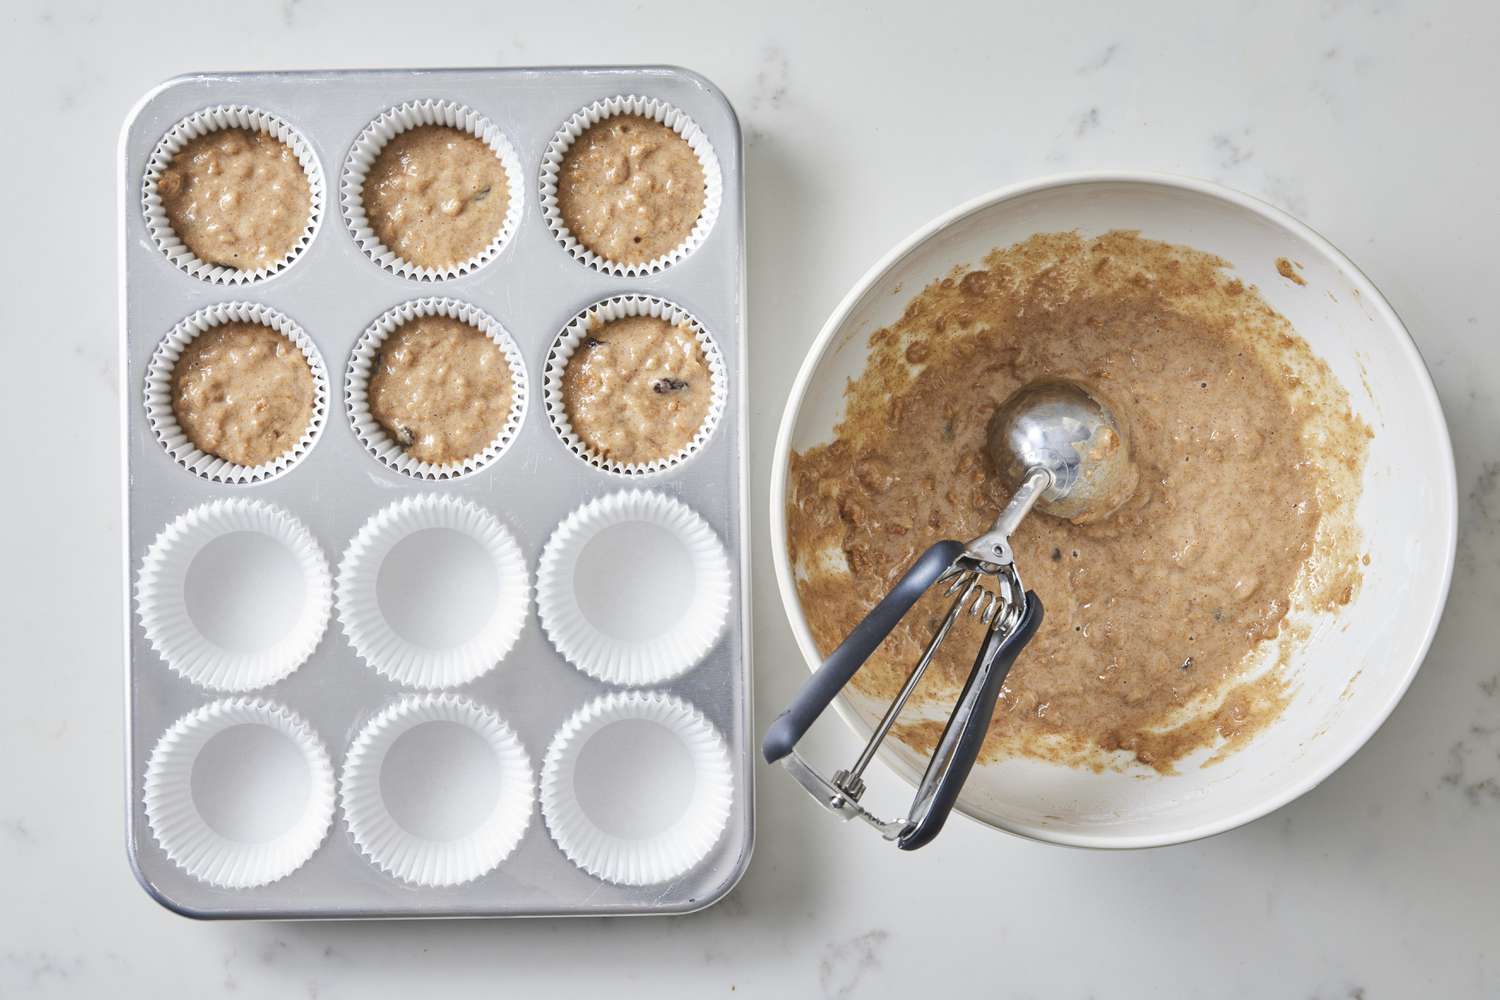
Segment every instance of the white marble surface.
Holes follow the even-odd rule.
[[[962,990],[1017,997],[1260,996],[1325,998],[1500,995],[1500,311],[1495,304],[1500,212],[1500,10],[1492,4],[1405,0],[1206,3],[741,4],[501,3],[336,5],[326,0],[120,3],[11,0],[0,11],[0,76],[14,115],[0,170],[9,225],[0,246],[0,322],[10,363],[0,402],[11,453],[0,510],[4,571],[0,586],[0,996],[359,997],[423,994],[867,997]],[[124,856],[115,307],[114,136],[134,98],[160,79],[192,69],[666,61],[698,68],[728,91],[746,126],[749,171],[758,713],[769,720],[803,676],[772,582],[762,509],[774,428],[800,354],[840,295],[892,243],[951,204],[1001,184],[1064,169],[1117,165],[1214,177],[1291,209],[1354,256],[1402,313],[1433,370],[1457,446],[1462,532],[1453,594],[1433,650],[1405,701],[1362,753],[1313,793],[1256,824],[1198,845],[1113,856],[1032,845],[958,820],[933,847],[910,857],[819,813],[782,774],[761,775],[759,850],[743,885],[712,911],[682,919],[341,925],[198,925],[162,911],[135,885]],[[818,745],[844,755],[854,738],[830,729]]]

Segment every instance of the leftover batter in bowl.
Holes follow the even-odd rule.
[[[269,462],[296,446],[312,418],[315,396],[314,378],[304,353],[287,337],[258,323],[230,322],[206,329],[184,347],[172,370],[172,410],[184,434],[200,450],[237,465],[253,468]]]
[[[911,301],[899,321],[873,335],[868,367],[847,389],[845,414],[832,442],[792,455],[788,512],[789,553],[803,609],[818,647],[826,656],[928,545],[941,538],[968,539],[985,532],[1008,496],[985,456],[986,425],[1000,402],[1025,382],[1058,377],[1083,382],[1106,403],[1127,437],[1141,476],[1134,496],[1112,517],[1087,525],[1033,515],[1012,539],[1020,572],[1048,609],[1041,630],[1006,680],[981,759],[1020,755],[1099,768],[1142,764],[1164,772],[1198,749],[1234,750],[1275,717],[1290,696],[1273,661],[1300,632],[1294,612],[1328,610],[1349,602],[1359,584],[1359,534],[1353,518],[1370,431],[1351,411],[1344,388],[1286,321],[1212,255],[1116,231],[1088,241],[1074,233],[1043,234],[988,256],[981,267],[936,281]],[[887,702],[904,681],[947,605],[935,592],[908,617],[854,679],[859,691]],[[940,703],[943,718],[972,665],[978,626],[964,618],[919,689],[917,702]],[[896,734],[921,752],[932,749],[942,723],[906,720]]]
[[[670,127],[644,116],[623,114],[604,118],[584,131],[570,146],[561,163],[558,181],[558,209],[566,226],[585,248],[609,261],[627,265],[643,264],[673,252],[689,238],[705,205],[705,173],[697,155],[687,141]]]
[[[626,316],[597,326],[579,343],[568,360],[562,378],[562,403],[572,430],[589,450],[605,459],[627,465],[652,463],[669,458],[689,446],[709,415],[713,399],[713,377],[698,338],[691,328],[652,316]]]
[[[311,195],[306,173],[290,146],[271,135],[243,128],[227,128],[206,133],[187,142],[173,157],[156,184],[170,227],[187,248],[204,262],[240,270],[268,268],[280,263],[293,250],[306,227],[311,213]]]
[[[453,465],[485,450],[504,430],[512,403],[512,371],[500,346],[484,332],[461,320],[439,315],[412,318],[393,331],[381,345],[373,363],[368,385],[368,403],[371,415],[411,457],[436,465]]]
[[[362,196],[366,216],[377,238],[403,260],[420,267],[442,269],[459,264],[482,252],[501,231],[509,203],[508,178],[500,158],[490,146],[473,135],[447,126],[425,125],[399,133],[382,148],[365,178]]]

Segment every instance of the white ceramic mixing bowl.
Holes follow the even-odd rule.
[[[1204,182],[1156,174],[1074,174],[1006,188],[953,209],[905,240],[872,268],[837,307],[814,343],[796,379],[777,437],[770,494],[773,555],[780,593],[798,643],[811,669],[821,662],[801,608],[788,563],[785,510],[789,454],[831,440],[846,385],[866,364],[868,334],[898,319],[907,301],[930,281],[1038,232],[1077,230],[1090,237],[1116,228],[1218,254],[1292,324],[1347,388],[1353,408],[1374,429],[1358,515],[1371,563],[1356,601],[1317,626],[1286,667],[1296,693],[1281,718],[1243,749],[1211,767],[1188,765],[1177,775],[1095,773],[1021,759],[975,766],[958,803],[959,811],[994,827],[1036,839],[1076,846],[1124,848],[1172,844],[1221,832],[1262,816],[1312,788],[1347,760],[1376,730],[1404,693],[1431,643],[1449,586],[1456,541],[1456,486],[1451,446],[1437,396],[1421,358],[1402,323],[1370,281],[1329,242],[1285,213],[1244,195]],[[835,707],[862,738],[867,737],[882,707],[847,691]],[[895,740],[887,740],[879,758],[913,784],[926,762]],[[1299,261],[1305,287],[1277,275],[1275,260]]]

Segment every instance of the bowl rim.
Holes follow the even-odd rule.
[[[949,226],[991,207],[1047,190],[1108,183],[1166,187],[1216,198],[1265,219],[1311,245],[1342,271],[1380,320],[1397,333],[1396,343],[1420,388],[1421,403],[1439,433],[1433,444],[1448,473],[1436,486],[1441,494],[1442,524],[1428,526],[1441,532],[1444,559],[1441,588],[1426,620],[1419,649],[1379,707],[1314,768],[1282,789],[1222,818],[1156,834],[1130,834],[1061,830],[1024,822],[992,820],[970,811],[960,800],[954,810],[981,824],[1034,841],[1072,847],[1103,849],[1136,849],[1187,843],[1225,832],[1267,815],[1316,787],[1357,753],[1388,718],[1409,687],[1429,651],[1445,608],[1455,564],[1458,519],[1456,471],[1450,434],[1430,371],[1405,324],[1367,275],[1327,238],[1286,212],[1258,198],[1210,181],[1158,171],[1092,170],[1048,175],[997,188],[943,212],[904,238],[866,270],[836,306],[809,347],[791,387],[777,433],[772,458],[769,497],[772,561],[782,605],[799,649],[811,672],[822,662],[801,609],[788,561],[785,504],[791,438],[813,377],[857,303],[900,261]],[[839,716],[858,736],[863,728],[842,696],[832,703]],[[909,785],[914,783],[905,769],[882,748],[876,758]]]

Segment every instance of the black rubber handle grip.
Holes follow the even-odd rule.
[[[1000,690],[1014,662],[1035,634],[1044,614],[1042,603],[1032,591],[1026,593],[1026,611],[1014,630],[1003,636],[998,632],[989,632],[980,650],[975,665],[957,702],[961,705],[968,699],[975,684],[983,685],[974,695],[973,707],[966,719],[959,723],[956,715],[951,717],[938,744],[940,748],[954,740],[955,745],[946,770],[935,789],[929,806],[913,827],[898,837],[898,846],[904,850],[914,850],[927,844],[938,835],[952,810],[982,747]],[[928,769],[940,765],[941,753],[936,753]],[[962,727],[950,736],[956,724]]]
[[[769,727],[762,744],[763,757],[769,763],[774,763],[787,755],[901,619],[964,550],[964,545],[955,541],[941,541],[930,547],[906,572],[893,588],[860,622],[805,683],[788,707]]]

